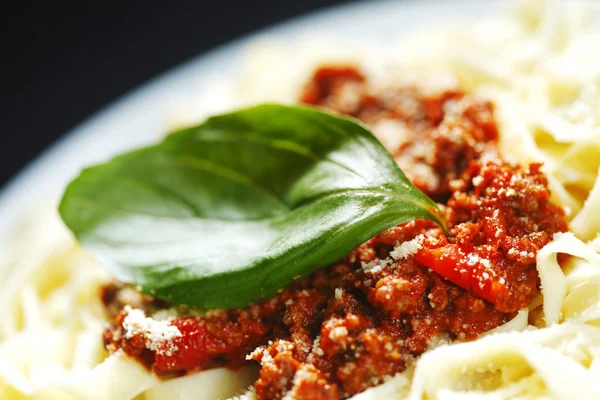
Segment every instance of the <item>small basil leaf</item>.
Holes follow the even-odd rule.
[[[355,121],[308,108],[277,105],[263,105],[207,119],[205,123],[173,133],[161,143],[124,154],[104,164],[85,169],[68,187],[59,208],[62,218],[84,246],[99,258],[118,279],[141,286],[143,291],[182,304],[202,308],[242,307],[253,301],[270,297],[294,281],[343,257],[356,246],[388,228],[413,219],[429,219],[440,223],[441,217],[436,205],[410,183],[389,154],[369,131]]]

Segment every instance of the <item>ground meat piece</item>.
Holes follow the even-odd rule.
[[[423,352],[441,343],[474,339],[511,319],[539,293],[539,280],[535,265],[535,256],[555,233],[569,230],[562,209],[550,202],[548,183],[537,163],[525,168],[503,162],[497,152],[497,132],[491,103],[470,96],[456,88],[433,92],[410,86],[374,89],[363,74],[351,67],[318,69],[306,87],[301,100],[360,118],[370,126],[395,157],[413,183],[438,201],[448,223],[448,233],[430,221],[416,220],[392,228],[363,243],[338,262],[296,282],[268,301],[239,310],[224,310],[206,315],[177,317],[170,322],[183,334],[174,339],[169,352],[150,351],[141,337],[125,337],[121,310],[125,304],[127,285],[105,287],[102,298],[116,322],[105,332],[105,344],[112,353],[120,348],[160,374],[171,373],[181,374],[219,366],[236,368],[247,362],[258,362],[262,368],[255,387],[258,399],[344,399],[382,382],[388,377],[404,370]],[[164,306],[142,296],[134,304],[151,313]]]
[[[298,362],[294,357],[293,352],[295,346],[292,342],[278,340],[267,348],[260,348],[251,354],[251,358],[261,363],[262,367],[260,374],[260,378],[255,385],[257,397],[267,399],[282,398],[289,394],[290,398],[301,400],[332,400],[339,399],[339,393],[337,385],[329,383],[321,371],[311,364]]]
[[[435,91],[409,86],[390,86],[383,89],[370,83],[360,72],[344,67],[324,67],[315,71],[312,80],[307,84],[301,97],[301,102],[322,106],[335,111],[357,117],[367,123],[393,156],[414,185],[435,200],[445,201],[449,193],[448,183],[452,180],[458,178],[472,160],[479,159],[485,154],[494,159],[497,155],[496,143],[498,134],[494,119],[492,103],[467,95],[458,88],[445,88]]]
[[[301,101],[308,104],[315,104],[321,102],[326,103],[327,107],[331,109],[336,109],[350,115],[356,106],[350,98],[344,99],[344,93],[348,93],[354,99],[359,100],[359,96],[355,96],[363,86],[358,85],[366,80],[363,74],[353,67],[323,67],[315,71],[314,78],[308,82],[302,95]]]

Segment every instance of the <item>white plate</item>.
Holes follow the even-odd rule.
[[[75,128],[42,154],[8,184],[0,194],[0,247],[6,244],[17,222],[43,199],[58,200],[67,183],[85,166],[96,163],[124,150],[157,140],[165,129],[170,116],[184,103],[197,97],[197,90],[207,90],[215,79],[233,82],[240,71],[244,49],[259,36],[273,36],[279,39],[292,38],[316,31],[324,32],[333,37],[353,38],[383,41],[419,27],[457,19],[469,19],[493,12],[507,3],[501,0],[476,1],[418,0],[398,1],[369,1],[334,7],[280,24],[235,41],[196,58],[160,76],[116,101]]]

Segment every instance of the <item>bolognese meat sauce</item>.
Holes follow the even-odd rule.
[[[222,310],[153,322],[141,315],[134,322],[130,305],[149,312],[165,309],[166,305],[120,284],[108,285],[104,290],[103,299],[116,321],[105,333],[105,344],[110,351],[121,349],[159,374],[183,374],[219,366],[235,368],[251,362],[261,363],[260,377],[254,385],[258,399],[280,399],[287,395],[295,399],[346,399],[406,369],[421,353],[441,343],[470,340],[510,320],[540,292],[535,260],[538,251],[551,240],[553,234],[569,230],[562,209],[549,201],[548,182],[536,163],[524,168],[500,161],[497,146],[498,135],[491,103],[471,96],[455,87],[434,91],[408,86],[375,89],[361,72],[352,67],[324,67],[316,71],[301,97],[300,101],[356,117],[366,123],[383,142],[411,181],[422,191],[439,202],[449,224],[447,234],[431,221],[417,220],[394,227],[359,246],[340,261],[298,281],[267,301],[238,310]],[[151,323],[166,324],[168,329],[153,333]]]

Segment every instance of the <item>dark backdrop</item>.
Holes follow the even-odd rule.
[[[171,67],[220,44],[275,22],[330,5],[345,2],[341,0],[221,0],[214,1],[121,0],[81,1],[22,1],[4,5],[0,15],[0,61],[0,187],[41,151],[76,124],[121,95]]]

